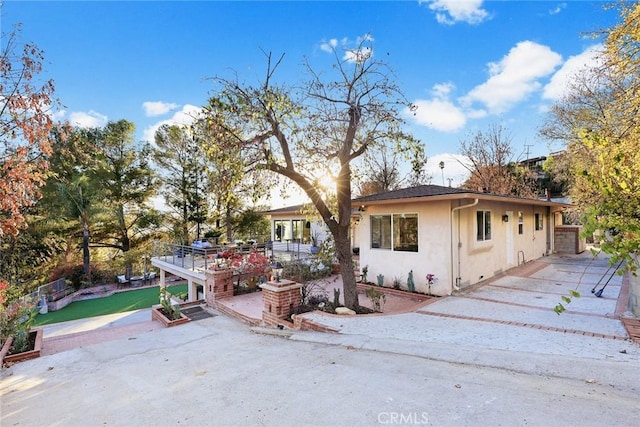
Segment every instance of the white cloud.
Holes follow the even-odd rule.
[[[62,110],[56,110],[55,112],[51,112],[50,115],[53,121],[62,121],[66,115],[66,111],[61,109]]]
[[[449,186],[449,179],[452,187],[458,187],[467,180],[470,174],[468,170],[464,165],[470,166],[470,162],[467,157],[459,154],[443,153],[428,158],[425,169],[428,175],[432,177],[431,183],[435,185],[442,185]],[[444,168],[440,169],[440,162],[444,162]]]
[[[363,48],[352,50],[347,50],[344,55],[343,59],[352,62],[362,62],[368,59],[373,56],[373,49],[369,47],[361,47]]]
[[[489,18],[489,13],[482,8],[483,0],[419,0],[419,3],[428,3],[428,8],[436,12],[436,19],[440,24],[452,25],[459,22],[465,22],[469,24],[479,24]]]
[[[108,121],[108,117],[95,111],[91,110],[88,112],[74,112],[70,113],[69,117],[69,121],[72,126],[77,126],[83,128],[98,128],[106,125]]]
[[[167,113],[179,107],[179,105],[174,103],[168,103],[160,101],[148,101],[143,103],[143,108],[147,117],[159,116]]]
[[[153,142],[155,138],[155,134],[158,128],[164,124],[175,125],[187,125],[191,124],[202,108],[189,104],[185,104],[180,111],[175,112],[173,116],[169,119],[160,121],[148,127],[144,130],[142,139],[149,142]]]
[[[320,49],[328,53],[334,53],[339,48],[345,51],[343,59],[350,62],[359,62],[371,58],[373,55],[373,48],[369,45],[365,45],[365,43],[371,43],[375,40],[372,35],[367,33],[361,36],[358,36],[354,42],[345,37],[339,40],[335,38],[320,43]]]
[[[326,52],[331,53],[337,48],[338,44],[338,40],[334,38],[329,40],[330,41],[322,42],[320,45],[321,50],[325,51]]]
[[[598,57],[604,47],[600,43],[589,47],[580,54],[570,57],[553,76],[544,88],[542,98],[554,101],[558,100],[564,95],[566,90],[570,88],[572,81],[577,74],[590,68],[599,66],[601,62]]]
[[[449,96],[456,86],[449,82],[435,84],[432,88],[431,93],[432,99],[418,99],[413,102],[411,108],[405,108],[403,114],[407,119],[419,125],[443,132],[454,132],[459,130],[465,126],[466,122],[465,113],[452,102],[449,100]]]
[[[466,117],[463,111],[456,106],[449,100],[435,98],[428,100],[417,100],[413,102],[413,108],[409,108],[405,109],[404,114],[417,124],[436,130],[444,132],[454,132],[463,128],[466,123]]]
[[[559,4],[548,12],[552,15],[558,14],[567,7],[567,3],[559,3]]]
[[[499,114],[507,111],[516,104],[524,99],[533,92],[541,88],[540,79],[552,73],[557,66],[562,62],[562,57],[548,47],[529,41],[518,42],[500,62],[488,64],[490,77],[486,82],[474,88],[464,97],[459,100],[468,108],[475,102],[479,102],[485,105],[490,114]]]

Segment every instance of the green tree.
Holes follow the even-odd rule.
[[[91,273],[91,267],[90,244],[91,233],[90,228],[92,215],[95,209],[94,201],[99,199],[91,184],[89,176],[81,175],[74,178],[73,182],[58,182],[57,185],[59,199],[68,217],[76,219],[81,226],[82,234],[82,245],[83,272],[86,282],[90,281]]]
[[[126,253],[135,245],[150,238],[150,228],[157,224],[157,213],[150,205],[150,198],[156,194],[159,182],[150,164],[151,148],[147,145],[137,148],[134,144],[135,125],[125,120],[115,122],[110,122],[98,133],[99,149],[93,170],[92,183],[99,189],[104,198],[104,205],[108,213],[103,219],[100,226],[96,227],[94,247],[114,248]]]
[[[216,228],[220,229],[223,221],[226,232],[226,241],[232,241],[234,237],[234,232],[241,221],[247,204],[254,202],[267,192],[269,180],[259,179],[253,164],[246,162],[240,146],[234,144],[232,132],[219,132],[220,128],[204,119],[193,122],[192,129],[195,138],[200,144],[205,155],[204,160],[206,164],[206,192],[210,195],[213,208],[212,216],[216,224]]]
[[[317,73],[308,61],[304,64],[310,80],[295,89],[275,82],[274,75],[284,56],[274,62],[268,54],[265,78],[258,86],[252,86],[233,79],[215,78],[219,89],[205,110],[211,128],[219,134],[218,143],[241,149],[244,164],[262,171],[269,171],[291,180],[303,190],[332,234],[335,244],[335,254],[340,265],[344,288],[344,300],[347,307],[358,309],[359,305],[350,244],[352,162],[368,150],[386,141],[395,141],[399,146],[414,145],[418,142],[402,130],[403,123],[397,109],[407,105],[386,64],[374,59],[370,37],[364,37],[357,47],[346,54],[333,50],[335,64],[325,73]],[[327,174],[334,178],[335,192],[331,195],[322,190],[318,182]]]
[[[600,34],[605,36],[604,48],[599,56],[598,65],[585,70],[576,77],[564,97],[554,105],[541,132],[543,136],[564,141],[567,148],[567,156],[573,180],[570,191],[571,201],[577,204],[585,215],[585,231],[590,234],[597,230],[606,232],[601,248],[612,255],[612,264],[621,259],[627,260],[627,268],[637,269],[634,256],[640,248],[640,152],[637,145],[640,140],[640,130],[637,113],[640,107],[640,20],[640,3],[619,3],[621,22]]]
[[[172,209],[170,219],[175,229],[179,230],[177,234],[180,242],[184,244],[189,242],[189,230],[192,219],[197,216],[195,208],[200,205],[201,196],[194,195],[200,191],[199,184],[196,180],[196,170],[200,165],[201,150],[187,129],[174,125],[163,125],[156,131],[155,140],[156,148],[153,152],[153,160],[160,168],[162,172],[160,179],[163,185],[166,204]]]

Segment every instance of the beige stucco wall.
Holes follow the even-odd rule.
[[[427,292],[426,274],[435,274],[437,281],[431,288],[432,293],[438,295],[450,295],[459,285],[465,287],[498,274],[523,262],[538,258],[547,254],[547,240],[553,240],[554,216],[547,214],[547,207],[498,202],[481,201],[475,206],[461,209],[452,214],[452,209],[460,204],[456,201],[441,201],[419,204],[403,204],[368,206],[359,222],[360,267],[368,266],[368,281],[376,283],[377,274],[384,274],[384,286],[392,286],[394,278],[399,278],[406,289],[408,271],[412,270],[418,292]],[[370,215],[417,213],[419,224],[419,252],[404,252],[371,248]],[[492,236],[490,241],[478,242],[476,238],[476,214],[478,210],[490,211],[492,218]],[[535,230],[534,213],[539,213],[543,219],[543,230]],[[518,214],[521,210],[523,214],[523,234],[518,234]],[[509,215],[509,222],[503,222],[502,215]],[[466,200],[461,204],[468,205],[473,201]],[[511,233],[511,244],[508,243],[508,233]]]
[[[427,292],[426,274],[435,274],[437,281],[432,287],[432,293],[443,295],[450,294],[450,250],[451,244],[449,202],[440,202],[427,205],[408,204],[401,204],[390,206],[369,206],[362,216],[359,224],[360,262],[361,267],[368,266],[367,280],[376,284],[378,274],[384,275],[384,286],[393,286],[394,278],[399,278],[405,289],[409,271],[413,270],[414,281],[419,292]],[[370,223],[370,215],[393,214],[402,213],[417,213],[419,222],[418,239],[419,252],[404,252],[371,248]]]
[[[507,203],[486,202],[480,201],[477,206],[459,211],[461,231],[459,258],[458,264],[458,250],[454,251],[454,273],[459,286],[464,287],[477,283],[501,273],[526,261],[538,258],[547,254],[547,239],[549,235],[549,228],[554,218],[547,216],[546,207],[519,205]],[[490,211],[492,218],[492,240],[479,242],[476,238],[476,214],[478,210]],[[541,214],[543,221],[543,226],[541,230],[535,230],[535,213]],[[518,212],[523,212],[523,233],[519,235]],[[502,222],[503,215],[509,215],[509,222]],[[510,232],[513,243],[508,244],[508,236]],[[454,219],[457,227],[457,213]],[[454,245],[458,242],[456,234]]]

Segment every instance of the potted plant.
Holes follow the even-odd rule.
[[[318,253],[320,251],[319,242],[319,237],[317,232],[314,232],[311,236],[311,244],[310,253],[314,255]]]
[[[160,305],[152,306],[152,320],[158,320],[166,326],[169,327],[189,322],[189,318],[180,312],[180,306],[177,304],[172,304],[171,295],[163,286],[160,291]]]

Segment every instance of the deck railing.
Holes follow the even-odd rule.
[[[254,243],[256,244],[236,245],[211,245],[209,246],[197,245],[164,244],[155,250],[156,254],[155,258],[164,262],[170,263],[177,266],[195,271],[206,270],[213,266],[216,258],[224,252],[230,251],[243,254],[248,254],[252,252],[258,252],[266,255],[271,246],[266,243]]]

